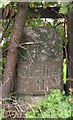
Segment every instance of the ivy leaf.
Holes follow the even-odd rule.
[[[69,7],[69,3],[63,3],[61,6],[59,13],[67,14],[68,12]]]

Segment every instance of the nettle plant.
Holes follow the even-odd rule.
[[[0,120],[2,120],[2,118],[4,118],[5,109],[0,109]]]
[[[73,112],[72,110],[73,106],[73,102],[72,104],[71,99],[72,95],[68,96],[65,96],[65,94],[59,90],[52,90],[50,93],[44,100],[40,101],[39,106],[38,104],[38,108],[37,106],[33,106],[32,109],[32,111],[26,113],[26,118],[69,118],[73,117]]]

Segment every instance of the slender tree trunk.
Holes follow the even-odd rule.
[[[71,12],[70,12],[67,18],[68,22],[68,32],[69,42],[68,46],[69,60],[69,67],[68,76],[69,78],[73,78],[73,11]]]
[[[69,95],[71,93],[73,93],[73,11],[69,13],[67,17],[68,33],[68,81],[66,83],[66,94]]]
[[[13,81],[13,77],[15,70],[17,58],[18,52],[18,45],[19,45],[21,40],[22,34],[24,27],[25,22],[27,17],[27,14],[28,4],[24,2],[20,2],[18,7],[18,11],[15,19],[15,24],[13,30],[13,32],[11,38],[10,44],[8,49],[7,60],[3,76],[2,84],[3,82],[2,87],[2,98],[4,98],[8,97],[10,91],[11,85]]]

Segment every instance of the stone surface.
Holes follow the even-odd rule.
[[[25,61],[21,61],[19,64],[18,70],[18,74],[17,78],[18,82],[17,90],[19,94],[34,95],[43,95],[47,93],[50,89],[57,88],[61,89],[62,86],[61,85],[61,62],[47,61],[37,61],[33,63],[30,66],[30,63],[26,61],[25,63]]]
[[[62,68],[62,61],[63,57],[62,44],[62,40],[59,36],[57,30],[56,32],[53,28],[43,27],[26,27],[24,30],[25,35],[24,33],[23,45],[20,49],[19,54],[19,58],[17,72],[17,84],[16,89],[18,94],[21,95],[44,95],[48,93],[50,89],[52,89],[56,88],[61,89],[62,87]]]
[[[25,27],[24,31],[25,35],[24,33],[24,39],[23,41],[24,45],[24,49],[21,49],[22,53],[24,57],[20,56],[21,59],[24,60],[28,60],[26,59],[36,61],[37,59],[37,61],[41,60],[42,61],[44,60],[61,61],[63,57],[62,48],[62,40],[59,36],[58,32],[52,28],[44,27]],[[24,43],[28,42],[27,43],[27,44]]]

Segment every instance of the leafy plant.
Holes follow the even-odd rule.
[[[69,2],[65,3],[67,2],[63,2],[61,5],[60,11],[58,12],[65,14],[65,15],[72,11],[73,9],[73,4]]]
[[[2,6],[6,6],[9,2],[9,0],[3,0],[5,1],[0,1],[0,9]]]
[[[4,109],[0,109],[0,120],[2,120],[2,118],[4,118],[5,109],[4,111]]]
[[[68,118],[73,117],[72,109],[73,105],[69,100],[71,97],[72,96],[65,96],[64,93],[63,93],[59,90],[52,90],[48,96],[43,100],[40,102],[38,108],[36,106],[32,108],[32,111],[26,113],[26,118],[40,118],[38,117],[43,118]]]

